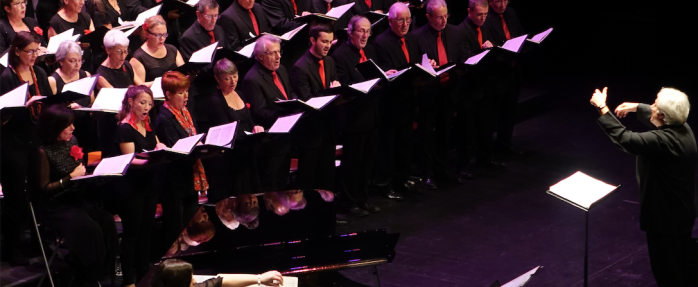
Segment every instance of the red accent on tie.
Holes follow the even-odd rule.
[[[443,43],[441,35],[441,31],[438,32],[437,41],[437,49],[439,61],[439,66],[442,66],[448,63],[448,60],[446,51],[444,46]],[[449,77],[448,73],[443,73],[440,77],[440,83],[443,85],[447,83],[449,79]]]
[[[251,9],[247,11],[251,19],[255,33],[258,35],[260,34],[258,24],[255,16],[252,10]]]
[[[298,15],[298,11],[297,6],[295,0],[291,0],[291,2],[293,6],[295,15]]]
[[[364,49],[360,49],[360,53],[361,57],[360,59],[360,63],[362,63],[368,60],[367,59],[367,58],[363,50]]]
[[[478,37],[478,41],[480,45],[481,49],[482,48],[483,42],[481,28],[480,26],[477,27]]]
[[[327,12],[328,12],[332,9],[331,4],[332,3],[327,3]]]
[[[326,83],[325,71],[324,66],[324,60],[320,60],[319,63],[319,73],[322,83],[322,84],[324,88],[327,88]]]
[[[511,38],[511,36],[505,20],[502,14],[499,14],[499,16],[501,20],[502,26],[507,40],[510,40]]]
[[[370,0],[365,0],[365,2],[369,8],[369,9],[372,8],[372,1]]]
[[[405,38],[400,38],[402,45],[402,50],[404,54],[408,64],[410,61],[409,53],[406,45]]]
[[[208,31],[208,35],[210,36],[210,43],[212,44],[216,42],[215,36],[213,31]]]
[[[283,95],[286,100],[288,100],[288,98],[284,88],[277,75],[276,71],[272,71],[271,76],[272,74],[273,80],[275,84],[279,90]]]

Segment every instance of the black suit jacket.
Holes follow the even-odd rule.
[[[314,13],[321,13],[325,14],[329,11],[327,8],[327,2],[324,0],[311,0],[309,12]],[[347,28],[348,23],[353,14],[352,14],[350,10],[341,17],[336,21],[334,23],[334,27],[335,31],[340,30]],[[333,0],[330,4],[332,8],[347,4],[351,2],[351,0]]]
[[[381,10],[387,14],[391,4],[389,1],[383,0],[371,0],[371,7],[368,6],[365,0],[350,0],[356,4],[351,9],[354,15],[358,15],[363,14],[370,11]]]
[[[282,92],[278,89],[274,82],[270,71],[258,62],[253,66],[247,73],[241,84],[244,100],[245,102],[250,104],[250,109],[252,110],[253,118],[256,124],[263,126],[266,130],[270,128],[279,116],[287,115],[282,108],[276,105],[275,100],[284,99]],[[287,70],[282,65],[276,71],[289,99],[295,99],[296,97],[290,84]]]
[[[268,19],[272,26],[272,30],[275,34],[279,35],[296,28],[303,24],[302,23],[293,21],[296,14],[294,11],[293,5],[290,0],[263,0],[261,4],[265,11]],[[299,15],[304,11],[308,11],[310,6],[306,0],[296,0],[297,9]]]
[[[196,159],[192,157],[184,157],[168,164],[161,171],[162,180],[159,181],[161,185],[161,197],[168,199],[177,199],[182,197],[195,195],[192,167],[195,163]],[[162,107],[154,123],[154,129],[159,140],[168,147],[172,147],[178,140],[189,136],[170,110]],[[193,122],[198,133],[202,133],[196,125],[196,121],[193,117]],[[194,113],[189,113],[194,117]]]
[[[441,31],[442,42],[446,51],[447,58],[447,62],[458,63],[464,63],[466,54],[464,39],[461,31],[455,25],[447,24],[445,28]],[[441,60],[438,55],[437,41],[439,32],[428,24],[412,31],[417,40],[418,52],[420,57],[417,61],[421,62],[421,55],[427,54],[428,58],[434,60],[438,64]],[[453,102],[457,101],[462,96],[458,87],[459,81],[457,73],[449,71],[450,79],[447,86],[448,90],[446,92]],[[437,99],[428,95],[431,88],[439,88],[440,85],[438,80],[430,82],[432,84],[425,87],[427,94],[426,100],[432,101]]]
[[[236,0],[232,5],[221,14],[218,24],[222,27],[225,27],[225,35],[227,47],[234,50],[238,50],[243,47],[242,43],[246,40],[252,38],[249,34],[256,35],[252,21],[247,10],[240,6]],[[261,5],[255,3],[252,9],[251,9],[256,19],[260,34],[266,32],[271,32],[271,26]]]
[[[408,33],[405,37],[405,41],[410,59],[410,62],[408,62],[402,49],[401,37],[394,33],[392,29],[388,29],[377,37],[374,43],[377,57],[374,60],[379,67],[384,71],[402,68],[411,63],[417,63],[421,62],[421,55],[419,54],[418,41],[412,33]],[[396,82],[392,83],[388,86],[388,90],[381,99],[381,114],[384,120],[395,122],[404,122],[413,119],[415,99],[414,87],[403,79],[398,78]]]
[[[180,48],[179,50],[185,62],[188,62],[192,54],[193,53],[206,46],[210,45],[210,37],[207,30],[206,32],[197,20],[184,32],[180,41]],[[214,32],[215,40],[219,42],[219,46],[226,47],[226,41],[224,29],[217,24],[214,28]]]
[[[489,67],[478,67],[474,69],[470,69],[466,74],[463,82],[465,91],[465,98],[475,100],[483,98],[491,89],[494,84],[493,81],[493,71],[491,66]],[[466,58],[473,56],[483,51],[478,41],[478,36],[477,27],[468,16],[458,27],[461,31],[463,35]],[[494,43],[496,39],[489,23],[486,21],[481,28],[483,42],[490,41]]]
[[[378,114],[377,95],[378,91],[375,90],[366,95],[359,96],[355,99],[338,107],[338,123],[340,131],[347,132],[366,132],[374,129],[378,121]],[[347,85],[365,81],[366,80],[355,68],[360,59],[360,50],[348,41],[337,48],[331,56],[334,60],[336,65],[338,79],[342,85]],[[376,59],[376,54],[374,49],[371,45],[367,45],[364,49],[365,56],[370,59]]]
[[[511,38],[514,38],[526,34],[520,22],[517,14],[512,7],[508,6],[504,13],[502,14],[507,25]],[[507,40],[506,38],[500,16],[490,7],[490,12],[487,17],[488,25],[490,26],[495,38],[495,42],[492,43],[500,46]]]
[[[624,151],[637,156],[636,167],[636,172],[640,190],[640,223],[642,231],[650,231],[681,235],[691,234],[696,214],[695,200],[696,142],[692,130],[687,123],[672,126],[666,125],[658,129],[649,122],[651,114],[649,105],[641,104],[637,110],[637,119],[650,127],[651,131],[639,133],[627,130],[610,111],[599,118],[598,122],[606,133],[616,145]]]

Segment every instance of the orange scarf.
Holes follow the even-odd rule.
[[[175,115],[175,117],[179,123],[190,136],[196,135],[197,133],[191,117],[190,113],[186,107],[184,107],[180,110],[177,110],[173,107],[166,101],[162,106],[166,108]],[[196,162],[193,167],[194,187],[196,191],[206,191],[209,187],[201,160],[199,158]]]

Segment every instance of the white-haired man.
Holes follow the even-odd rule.
[[[632,132],[625,128],[606,106],[607,88],[602,91],[597,89],[591,99],[591,104],[596,107],[601,115],[598,121],[604,131],[619,148],[626,152],[637,156],[637,174],[640,190],[640,228],[646,232],[651,267],[658,286],[696,286],[696,243],[691,234],[696,215],[695,200],[695,180],[697,147],[693,132],[686,122],[691,106],[686,95],[675,89],[663,88],[658,94],[654,104],[623,103],[614,110],[618,117],[623,118],[630,112],[637,112],[637,119],[653,130],[645,132]]]

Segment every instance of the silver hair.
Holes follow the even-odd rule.
[[[218,3],[214,0],[201,0],[197,3],[196,7],[198,12],[201,14],[205,13],[205,9],[207,8],[210,10],[214,9],[219,8],[219,7]]]
[[[127,47],[129,46],[129,40],[127,36],[122,31],[115,29],[113,29],[106,33],[104,37],[103,42],[105,49],[110,49],[118,45],[124,46]]]
[[[365,16],[359,15],[354,15],[350,20],[348,24],[348,29],[346,30],[350,33],[354,31],[354,27],[356,26],[358,22],[365,19],[365,20],[371,22]]]
[[[483,7],[489,7],[489,5],[488,0],[469,0],[469,3],[468,8],[472,10],[473,8],[474,10],[476,6]]]
[[[230,75],[237,74],[238,70],[235,64],[231,61],[225,58],[224,58],[220,60],[214,65],[214,76],[221,78],[224,75]]]
[[[656,105],[659,112],[664,115],[664,122],[668,125],[679,125],[686,122],[690,109],[690,103],[686,94],[678,90],[671,88],[662,88],[657,95]]]
[[[65,59],[69,53],[76,53],[80,55],[82,55],[82,50],[80,46],[74,41],[67,40],[62,42],[59,46],[55,55],[57,61],[61,61]]]
[[[399,2],[399,1],[395,3],[389,8],[389,14],[388,12],[389,18],[390,19],[396,19],[397,15],[396,14],[400,11],[404,9],[405,10],[409,13],[409,17],[411,17],[411,11],[410,11],[408,6],[402,2]]]
[[[427,14],[432,15],[433,10],[438,8],[445,7],[447,8],[447,5],[445,1],[443,0],[430,0],[427,5],[426,8],[426,10]]]
[[[281,39],[271,35],[264,35],[257,40],[254,47],[254,54],[255,56],[260,55],[265,52],[266,52],[267,47],[267,43],[279,44],[281,43]]]

